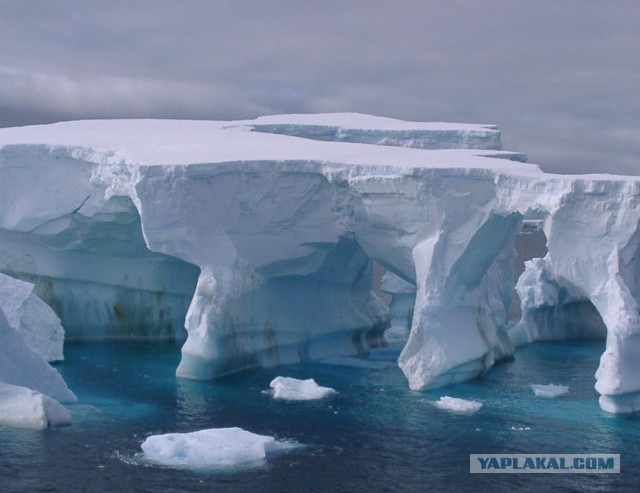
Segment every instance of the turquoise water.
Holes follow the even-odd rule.
[[[178,345],[138,344],[73,345],[66,348],[66,361],[59,368],[80,402],[70,407],[74,422],[71,427],[41,431],[0,429],[0,492],[167,492],[190,491],[242,492],[290,492],[557,491],[638,491],[640,487],[640,416],[611,416],[598,408],[593,376],[604,342],[536,343],[519,350],[514,360],[497,365],[480,380],[426,393],[410,392],[398,367],[362,368],[311,364],[244,373],[211,382],[180,381],[173,376],[179,357]],[[148,465],[139,459],[140,445],[150,434],[193,431],[206,428],[232,426],[304,444],[263,463],[240,469],[196,472]],[[622,474],[598,475],[562,474],[473,475],[468,473],[470,453],[621,453]],[[278,402],[263,392],[276,375],[315,379],[321,385],[335,388],[339,393],[318,402]],[[456,415],[436,409],[429,403],[443,395],[479,400],[485,405],[473,416]],[[528,387],[532,383],[568,384],[569,394],[552,400],[536,398]]]

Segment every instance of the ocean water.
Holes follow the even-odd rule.
[[[141,344],[73,345],[66,347],[66,361],[58,367],[80,401],[70,407],[74,423],[70,427],[40,431],[0,429],[0,492],[163,492],[204,491],[227,492],[463,492],[470,491],[567,492],[638,491],[640,487],[640,416],[611,416],[598,408],[593,376],[604,341],[570,341],[559,343],[536,343],[520,349],[514,359],[497,365],[481,379],[432,392],[411,392],[397,366],[380,362],[368,369],[315,363],[244,373],[207,383],[175,379],[174,371],[179,359],[178,345]],[[140,459],[140,445],[148,435],[234,426],[304,444],[264,462],[228,470],[190,471],[150,465]],[[621,474],[469,474],[470,453],[621,453]],[[335,388],[339,393],[319,401],[301,402],[276,401],[263,392],[276,375],[315,379],[321,385]],[[483,408],[472,416],[457,415],[437,409],[430,403],[445,395],[483,401]],[[532,383],[569,385],[569,394],[553,399],[536,398],[528,386]],[[387,361],[394,356],[388,350],[376,358]]]

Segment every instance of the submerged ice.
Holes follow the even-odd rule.
[[[498,131],[494,126],[414,123],[352,114],[324,115],[286,115],[239,122],[210,122],[143,120],[73,122],[0,130],[0,272],[34,285],[33,292],[53,309],[70,339],[165,339],[187,337],[177,375],[204,380],[248,368],[361,354],[387,344],[386,336],[405,345],[398,362],[413,390],[433,388],[474,378],[526,342],[573,337],[606,337],[606,346],[596,375],[601,407],[614,413],[640,410],[640,179],[633,177],[551,175],[524,161],[523,154],[502,151]],[[545,231],[548,251],[544,259],[529,264],[518,285],[524,319],[514,328],[509,328],[508,311],[514,289],[514,241],[524,218],[533,213]],[[396,294],[390,310],[373,291],[375,262],[391,273],[382,289]]]

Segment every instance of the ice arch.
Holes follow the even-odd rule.
[[[412,389],[432,388],[478,375],[512,350],[504,332],[509,294],[512,288],[513,240],[520,217],[532,210],[544,213],[548,252],[544,260],[547,271],[572,293],[560,309],[579,308],[577,315],[585,322],[585,315],[593,315],[592,323],[579,327],[583,335],[601,335],[604,324],[607,332],[607,345],[596,375],[601,407],[612,412],[631,412],[640,409],[640,375],[633,369],[640,359],[638,341],[640,318],[637,262],[639,237],[640,187],[634,180],[613,180],[609,177],[576,178],[548,176],[543,180],[501,176],[491,183],[483,183],[482,178],[475,175],[472,185],[459,176],[456,181],[466,193],[460,194],[441,177],[428,195],[431,204],[421,209],[430,211],[432,229],[422,224],[422,238],[413,238],[412,250],[417,288],[411,335],[399,361]],[[389,248],[378,246],[379,252],[389,252]],[[391,259],[375,258],[383,264]],[[419,197],[412,186],[412,197]]]

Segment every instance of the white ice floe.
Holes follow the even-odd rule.
[[[192,468],[231,467],[258,462],[267,458],[273,453],[297,446],[291,443],[278,441],[273,437],[255,434],[240,428],[235,427],[207,429],[189,433],[176,433],[150,436],[141,445],[146,460],[159,464],[176,467]]]
[[[277,377],[271,381],[270,386],[273,390],[273,397],[277,399],[290,400],[313,400],[320,399],[337,392],[334,389],[320,386],[312,379],[302,380],[286,377]]]
[[[437,408],[459,414],[465,414],[470,415],[480,410],[483,405],[481,402],[456,398],[448,396],[443,396],[437,401],[433,401],[432,404]]]
[[[547,385],[537,384],[530,384],[530,387],[534,393],[536,397],[551,398],[566,394],[569,390],[569,386],[549,384]]]

